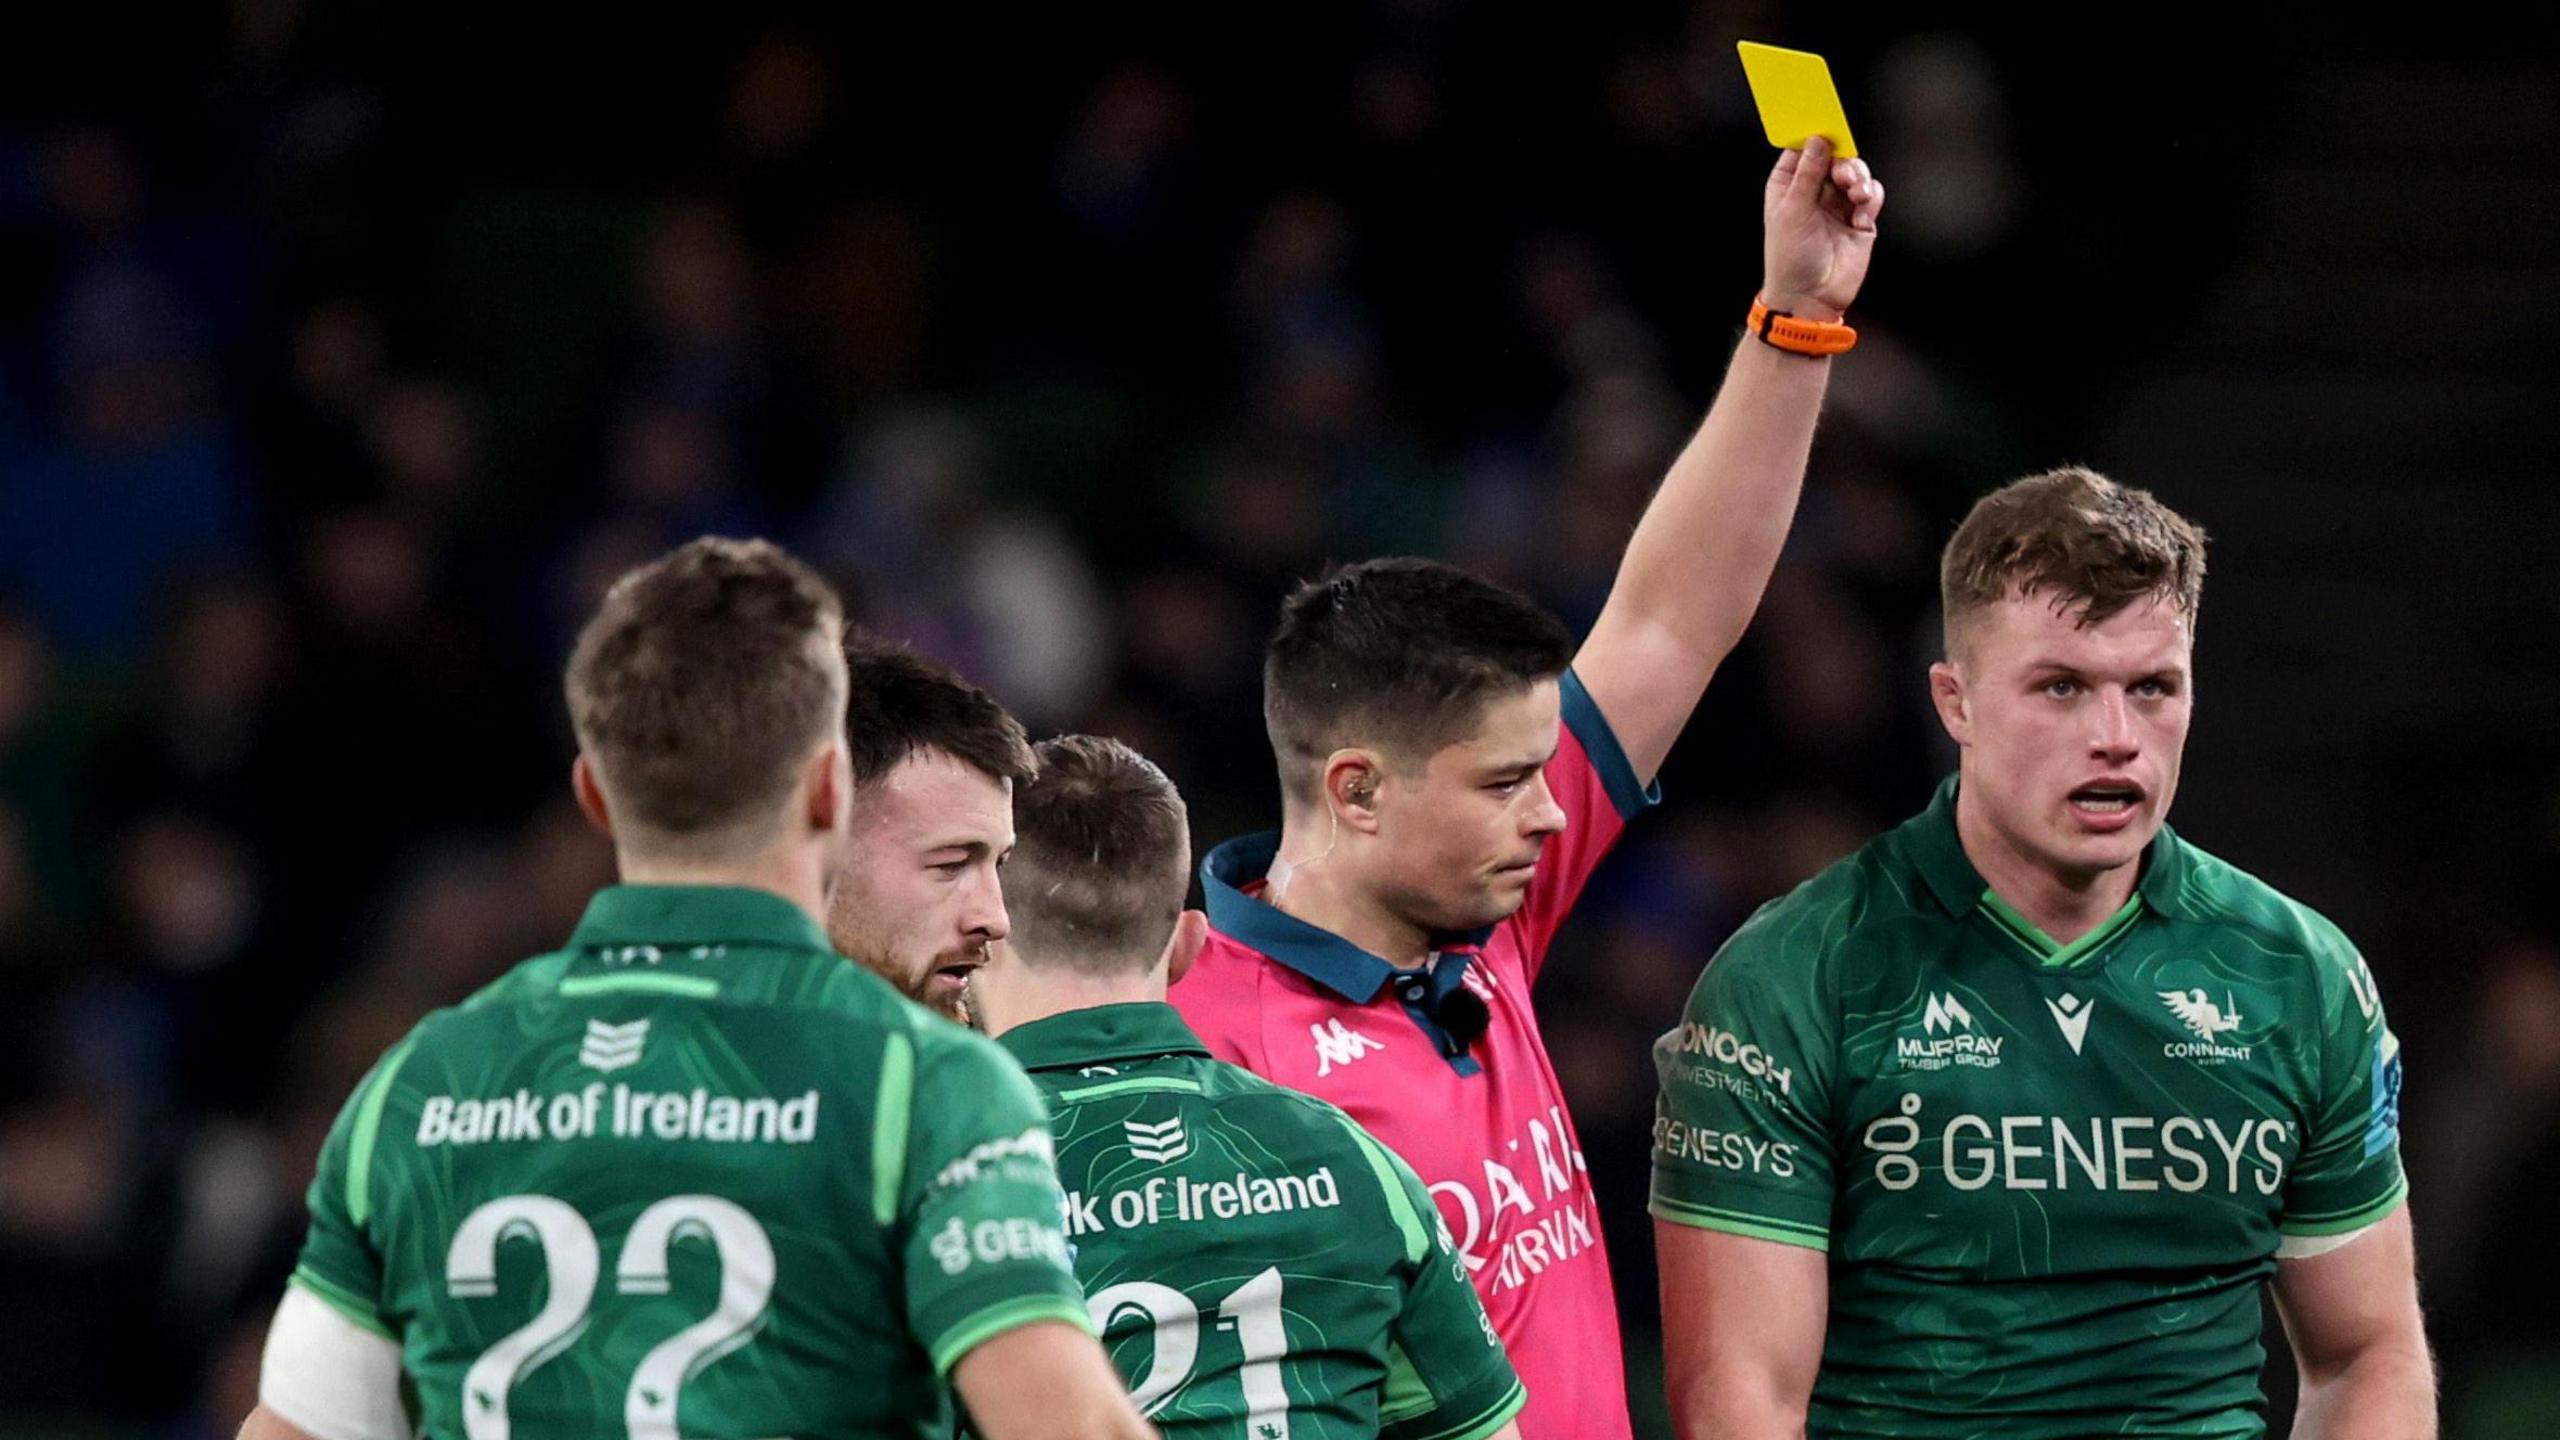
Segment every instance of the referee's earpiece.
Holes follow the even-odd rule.
[[[1377,826],[1375,807],[1384,784],[1379,757],[1371,751],[1347,748],[1335,752],[1326,762],[1323,775],[1327,807],[1333,824],[1373,834]]]

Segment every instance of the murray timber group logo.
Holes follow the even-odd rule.
[[[612,1025],[600,1020],[590,1019],[579,1053],[579,1063],[602,1072],[609,1073],[637,1064],[641,1058],[650,1024],[645,1018],[621,1025]]]
[[[1161,1164],[1180,1159],[1189,1153],[1188,1141],[1181,1117],[1177,1116],[1152,1125],[1132,1120],[1123,1122],[1123,1130],[1132,1155],[1137,1159]]]
[[[1952,1033],[1959,1027],[1969,1030],[1974,1026],[1973,1018],[1967,1009],[1954,997],[1933,992],[1927,998],[1924,1015],[1924,1032],[1931,1034],[1943,1032]]]
[[[2157,992],[2165,1007],[2197,1037],[2196,1042],[2171,1042],[2163,1047],[2165,1055],[2212,1065],[2227,1060],[2249,1060],[2252,1046],[2222,1043],[2221,1037],[2239,1029],[2244,1022],[2232,994],[2227,990],[2220,1005],[2215,1003],[2201,987],[2184,990],[2165,990]]]
[[[1897,1040],[1896,1052],[1904,1069],[1935,1071],[1954,1065],[1988,1069],[1999,1066],[2004,1037],[1985,1034],[1963,1002],[1952,993],[1928,992],[1919,1019],[1921,1035],[1904,1035]]]

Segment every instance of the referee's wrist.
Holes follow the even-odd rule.
[[[1810,322],[1823,323],[1839,323],[1845,319],[1845,311],[1807,296],[1794,295],[1779,291],[1764,289],[1761,293],[1762,300],[1769,310]]]

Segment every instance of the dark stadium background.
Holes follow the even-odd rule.
[[[1327,557],[1426,550],[1508,579],[1585,624],[1648,487],[1706,402],[1756,280],[1760,139],[1730,49],[1744,35],[1827,50],[1892,203],[1785,566],[1665,778],[1669,799],[1604,873],[1541,997],[1610,1222],[1643,1412],[1661,1424],[1643,1188],[1651,1039],[1739,917],[1920,803],[1950,759],[1923,707],[1936,548],[1971,495],[2024,471],[2078,459],[2160,492],[2215,535],[2181,829],[2337,917],[2369,952],[2411,1056],[2407,1130],[2429,1303],[2460,1437],[2560,1435],[2560,935],[2560,665],[2560,522],[2560,230],[2550,196],[2560,91],[2550,20],[2461,32],[2408,12],[2354,34],[2310,6],[2084,33],[2053,19],[1923,29],[1872,6],[1513,6],[1432,0],[1249,7],[595,7],[242,0],[183,9],[111,2],[15,11],[0,75],[0,1435],[226,1436],[245,1411],[318,1136],[360,1069],[414,1019],[563,936],[608,859],[568,806],[556,664],[601,579],[699,531],[769,533],[828,565],[871,625],[963,665],[1035,726],[1117,732],[1167,764],[1211,838],[1273,818],[1254,666],[1278,594]]]

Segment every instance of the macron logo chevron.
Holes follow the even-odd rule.
[[[2056,998],[2048,998],[2045,1002],[2058,1027],[2075,1055],[2081,1054],[2089,1022],[2094,1008],[2092,1003],[2074,995],[2066,993]]]
[[[1133,1156],[1138,1159],[1161,1164],[1180,1159],[1189,1153],[1188,1139],[1180,1117],[1176,1116],[1154,1125],[1133,1121],[1123,1122],[1123,1129]]]
[[[613,1026],[601,1020],[590,1020],[579,1053],[579,1061],[585,1066],[608,1073],[635,1065],[641,1059],[650,1023],[644,1019]]]

